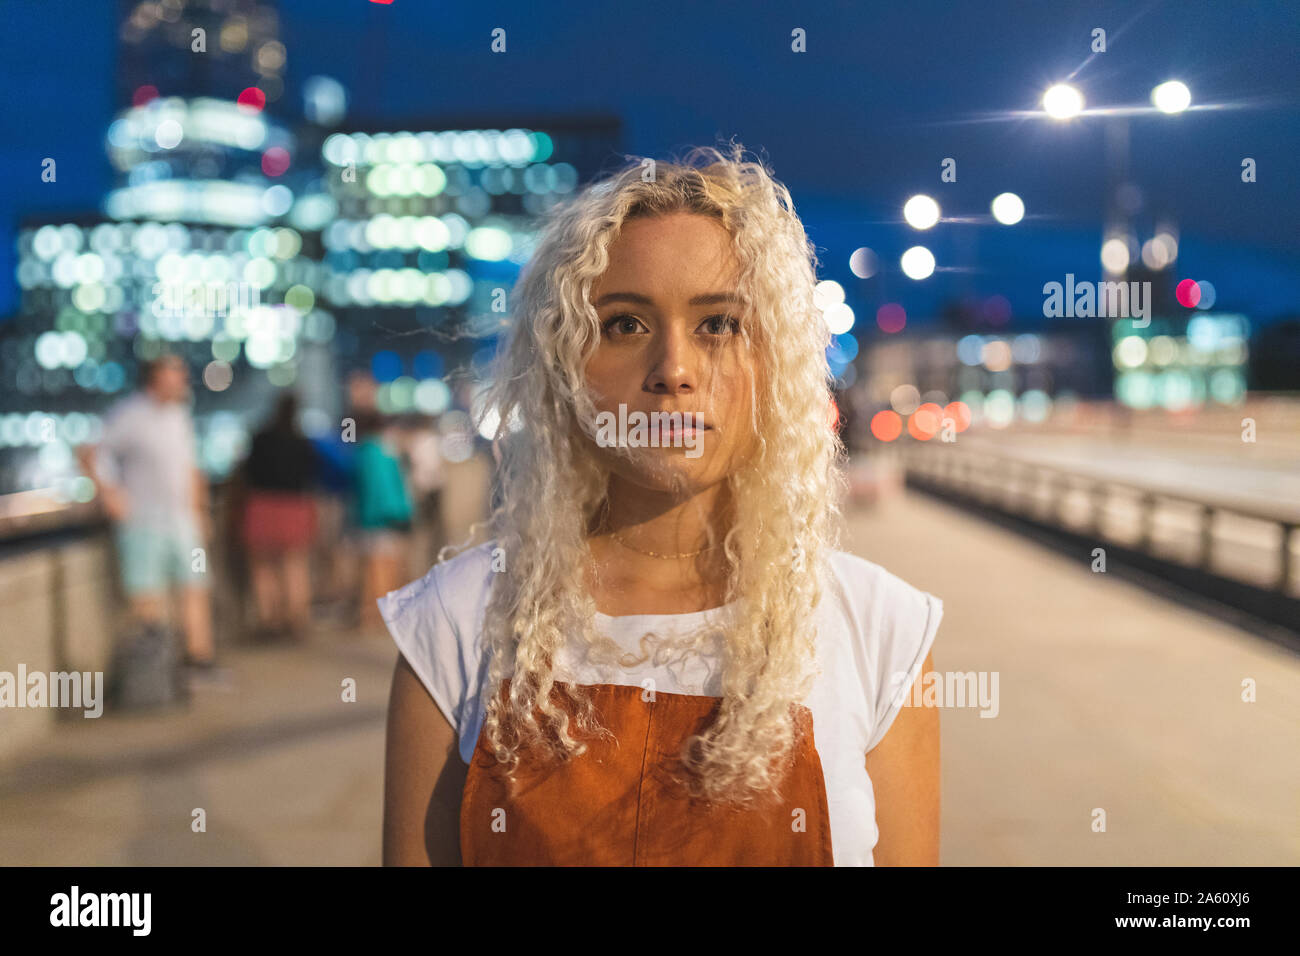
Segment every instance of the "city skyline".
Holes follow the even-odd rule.
[[[323,72],[343,82],[350,99],[346,127],[419,128],[416,119],[475,112],[616,115],[624,120],[624,151],[660,155],[732,134],[767,157],[790,188],[824,264],[823,276],[840,281],[865,302],[896,300],[920,320],[965,294],[1007,296],[1017,317],[1033,312],[1045,281],[1096,268],[1104,187],[1099,125],[1087,117],[1063,129],[1013,115],[1033,108],[1043,85],[1068,74],[1087,91],[1089,105],[1142,103],[1152,82],[1175,73],[1188,81],[1196,103],[1223,106],[1174,118],[1140,117],[1133,122],[1133,178],[1145,195],[1138,239],[1153,231],[1155,214],[1173,215],[1181,231],[1179,272],[1213,280],[1224,309],[1247,312],[1258,325],[1294,313],[1300,293],[1300,259],[1287,227],[1300,207],[1300,187],[1284,173],[1298,143],[1294,73],[1266,68],[1287,49],[1281,32],[1205,7],[1101,5],[1086,13],[1016,10],[1016,28],[994,44],[988,15],[962,14],[963,40],[947,29],[926,44],[914,19],[885,9],[839,14],[862,26],[869,57],[854,63],[850,29],[819,35],[826,10],[801,12],[809,53],[793,54],[782,15],[757,13],[728,28],[717,11],[701,11],[683,42],[636,70],[605,71],[601,84],[582,82],[611,64],[610,42],[593,43],[591,23],[557,31],[523,7],[483,14],[425,9],[413,4],[279,3],[287,55],[285,93],[267,112],[284,121],[299,113],[303,80]],[[19,219],[97,209],[111,179],[102,134],[121,105],[112,85],[119,10],[109,5],[69,4],[78,14],[55,26],[34,5],[19,2],[6,7],[14,74],[32,86],[13,103],[58,102],[60,110],[10,110],[0,167],[11,182],[32,181],[0,202],[0,318],[16,311],[14,237]],[[1007,188],[1025,197],[1027,219],[1014,228],[946,221],[925,237],[935,252],[940,272],[917,284],[898,274],[896,258],[914,239],[898,214],[903,199],[922,190],[941,199],[946,217],[987,217],[987,200]],[[737,97],[708,84],[717,62],[693,62],[698,108],[682,100],[681,64],[712,42],[719,62],[756,68],[770,43],[772,61],[742,77],[754,96]],[[859,245],[874,248],[894,273],[875,285],[854,289],[847,256]],[[78,43],[78,62],[55,74],[30,52],[49,48],[47,40]],[[60,183],[44,198],[33,153],[62,155]],[[662,25],[627,31],[625,46],[644,55],[662,49]],[[805,89],[852,88],[854,96],[832,105],[823,94],[792,105]],[[1024,67],[989,70],[989,58],[1003,48],[1019,50]],[[1107,53],[1087,54],[1091,21],[1111,30]],[[1233,150],[1257,159],[1258,181],[1240,183]],[[490,30],[499,19],[513,39],[505,54],[489,53]],[[867,21],[887,32],[895,20],[906,43],[882,46]],[[1193,65],[1192,55],[1210,40],[1221,55],[1210,67]],[[888,95],[879,80],[892,66],[908,80]],[[940,183],[940,160],[955,153],[957,182]],[[1265,3],[1282,22],[1297,20],[1294,9]],[[440,86],[429,85],[425,64],[436,62]],[[927,64],[923,71],[906,71],[908,56]],[[865,112],[872,122],[863,130],[850,117]],[[23,35],[37,38],[20,48],[11,41]],[[711,120],[725,105],[727,124]],[[962,81],[962,69],[982,70]]]

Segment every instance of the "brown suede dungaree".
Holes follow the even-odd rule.
[[[686,738],[709,724],[721,698],[658,692],[646,701],[641,687],[594,683],[589,691],[600,721],[618,740],[586,740],[588,752],[567,762],[529,763],[527,751],[521,752],[515,799],[509,799],[504,773],[481,733],[469,767],[461,808],[461,844],[463,865],[710,866],[786,866],[833,865],[827,798],[820,759],[815,747],[811,711],[801,706],[795,711],[803,729],[779,803],[743,811],[691,798],[669,774]],[[573,714],[567,695],[557,691],[552,699]]]

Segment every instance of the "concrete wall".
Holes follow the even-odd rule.
[[[84,538],[49,544],[0,556],[0,670],[16,674],[20,663],[25,665],[28,673],[59,671],[107,671],[117,613],[113,596],[114,572],[108,536],[97,532]],[[83,718],[81,710],[63,711],[53,708],[18,708],[0,707],[0,765],[21,751],[31,749],[60,719]]]

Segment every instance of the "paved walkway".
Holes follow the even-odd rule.
[[[200,689],[190,709],[165,715],[74,720],[59,726],[34,757],[0,772],[0,864],[113,865],[334,865],[379,864],[385,707],[396,652],[390,639],[334,633],[316,636],[308,647],[242,648],[226,656],[234,675],[231,687]],[[192,811],[206,810],[206,833],[191,832]],[[342,701],[342,681],[356,680],[356,703]]]
[[[944,599],[946,613],[933,651],[937,670],[1000,672],[1000,714],[989,720],[970,708],[943,712],[943,865],[1295,865],[1300,863],[1300,657],[1242,631],[1152,594],[1113,568],[1105,574],[1090,571],[1090,555],[1066,556],[914,493],[900,506],[855,515],[850,519],[851,549]],[[1241,685],[1248,678],[1256,682],[1258,703],[1243,703]],[[1106,810],[1106,833],[1091,831],[1093,808]]]
[[[854,512],[849,522],[851,548],[946,601],[946,613],[934,654],[939,669],[1000,672],[1000,715],[983,720],[974,709],[943,713],[943,864],[1300,864],[1300,659],[1234,628],[1150,595],[1118,572],[1092,574],[1084,557],[1065,557],[926,498],[910,495],[874,512]],[[231,655],[234,688],[204,690],[190,710],[166,716],[83,720],[61,724],[36,753],[0,769],[0,864],[370,865],[379,863],[385,704],[395,651],[387,637],[325,633],[303,648],[241,649]],[[1240,683],[1255,679],[1259,703],[1240,703]],[[356,678],[358,702],[341,701],[341,681]],[[206,809],[207,833],[191,832],[191,812]],[[1107,811],[1107,833],[1091,832],[1092,810]]]

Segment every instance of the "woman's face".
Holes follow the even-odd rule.
[[[713,486],[740,469],[753,450],[751,411],[752,356],[739,333],[741,323],[750,321],[746,304],[736,297],[740,268],[725,228],[714,219],[688,212],[626,221],[610,247],[608,267],[589,293],[601,324],[601,342],[586,366],[586,379],[599,414],[596,453],[608,468],[630,482],[648,489],[690,495]],[[691,413],[677,421],[654,413]]]

